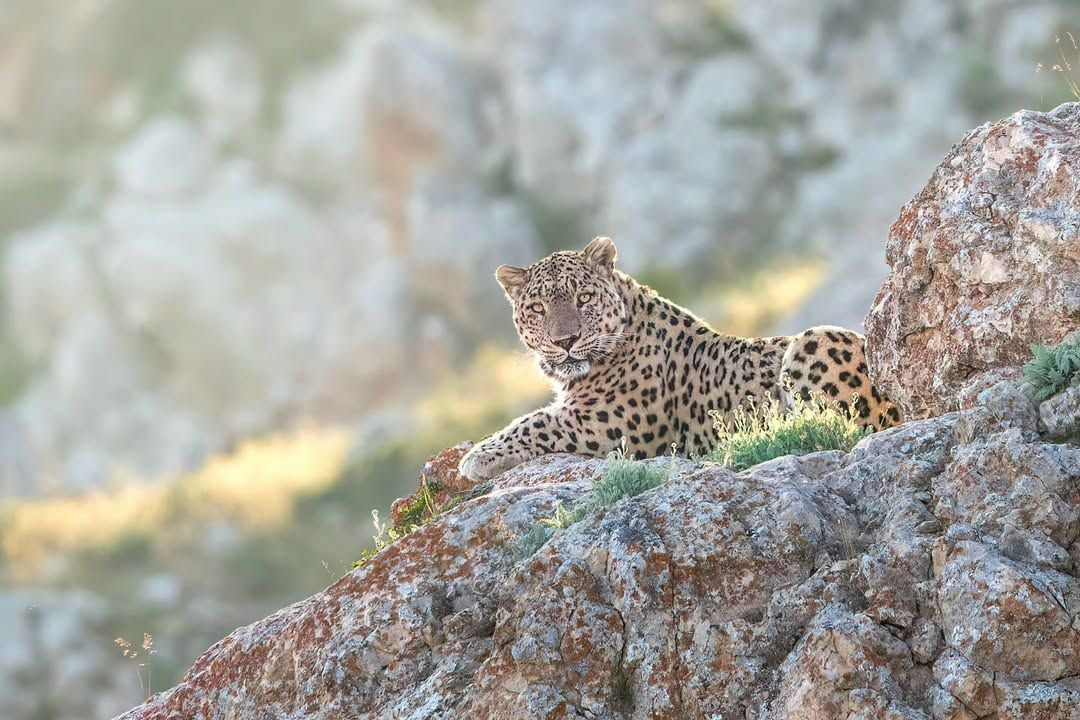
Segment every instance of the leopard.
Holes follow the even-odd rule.
[[[459,474],[475,482],[490,480],[520,464],[547,454],[564,453],[603,458],[617,449],[636,460],[672,454],[694,458],[708,457],[718,442],[715,423],[731,424],[741,410],[774,403],[784,412],[794,410],[798,400],[830,403],[856,420],[868,434],[903,423],[903,413],[871,380],[865,360],[865,339],[855,331],[827,325],[813,327],[793,336],[739,337],[718,332],[702,319],[616,268],[616,244],[608,237],[596,237],[581,251],[558,251],[527,267],[501,265],[494,274],[509,301],[517,334],[553,387],[552,403],[522,416],[472,446],[460,459]]]

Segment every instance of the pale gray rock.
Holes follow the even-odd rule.
[[[493,171],[505,153],[505,143],[501,141],[503,110],[493,75],[436,27],[375,23],[358,32],[331,63],[294,82],[283,102],[283,127],[277,150],[277,165],[284,174],[337,192],[376,189],[390,211],[404,203],[416,172],[440,170],[471,178]]]
[[[675,268],[692,266],[695,259],[705,257],[721,236],[731,256],[738,256],[759,241],[746,220],[747,209],[763,203],[770,194],[770,174],[777,160],[769,136],[744,127],[760,101],[753,90],[728,96],[720,91],[726,74],[728,81],[753,89],[767,83],[765,73],[746,62],[729,59],[714,61],[700,66],[673,100],[662,125],[629,141],[611,162],[607,195],[602,208],[602,225],[619,241],[624,265],[631,270],[649,266]]]
[[[1070,387],[1057,395],[1039,404],[1039,416],[1048,433],[1052,436],[1063,437],[1080,434],[1080,387]]]
[[[206,134],[216,142],[235,140],[250,132],[257,122],[264,98],[261,75],[257,59],[239,44],[218,40],[201,45],[192,51],[185,60],[181,69],[183,87],[197,104]]]
[[[661,5],[644,0],[614,4],[596,0],[556,0],[541,7],[527,0],[492,0],[482,8],[481,27],[485,53],[497,59],[501,81],[506,90],[510,139],[515,151],[515,178],[525,188],[568,208],[588,208],[603,196],[607,159],[619,155],[619,146],[663,117],[672,98],[676,76],[685,63],[669,49],[668,20],[681,26],[693,21],[695,3],[679,0]]]
[[[260,178],[243,162],[210,166],[205,177],[179,194],[150,196],[124,182],[99,215],[78,224],[58,224],[18,236],[7,250],[8,314],[19,346],[43,368],[8,413],[28,447],[31,471],[57,477],[63,487],[90,488],[112,481],[119,467],[138,477],[156,478],[197,466],[209,453],[226,447],[233,439],[284,427],[309,417],[334,422],[357,418],[359,408],[375,409],[410,373],[411,341],[403,324],[409,311],[405,277],[407,264],[388,251],[389,233],[373,214],[330,223],[286,190]]]
[[[426,175],[418,178],[408,201],[407,220],[411,242],[407,259],[411,298],[414,302],[440,308],[441,313],[463,337],[459,344],[466,338],[488,338],[500,324],[507,332],[513,332],[503,292],[494,277],[493,251],[497,250],[499,263],[527,266],[543,254],[534,228],[522,203],[511,196],[493,197],[476,185],[441,176]],[[489,266],[490,274],[477,271]]]
[[[978,403],[988,409],[1006,428],[1015,427],[1030,437],[1037,433],[1039,426],[1039,413],[1034,403],[1015,382],[1003,380],[978,394]]]
[[[907,642],[911,649],[914,660],[919,663],[928,664],[933,663],[940,654],[945,644],[941,627],[936,622],[919,616],[913,625]]]

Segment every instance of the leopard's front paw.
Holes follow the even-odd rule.
[[[495,450],[489,445],[482,443],[476,445],[467,452],[460,461],[458,470],[459,474],[475,482],[482,482],[496,477],[515,465],[512,459]]]

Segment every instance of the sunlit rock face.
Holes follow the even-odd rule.
[[[948,154],[924,189],[904,207],[890,234],[886,257],[892,269],[866,319],[868,364],[876,381],[914,418],[956,410],[966,386],[992,383],[1000,368],[1019,365],[1029,358],[1032,343],[1057,343],[1080,326],[1080,207],[1080,103],[1070,103],[1048,113],[1022,112],[972,131]]]
[[[647,462],[668,467],[666,484],[592,514],[554,537],[527,559],[514,558],[518,538],[541,519],[586,500],[604,462],[554,454],[514,468],[469,500],[377,555],[323,592],[226,637],[199,659],[180,684],[124,716],[125,720],[184,717],[407,718],[792,718],[1017,718],[1067,719],[1079,701],[1080,642],[1072,619],[1080,600],[1075,570],[1080,559],[1080,448],[1042,440],[1037,408],[1007,382],[983,391],[974,407],[872,435],[847,454],[832,452],[777,459],[737,474],[717,466],[663,458]],[[434,459],[424,470],[439,487],[462,488],[454,468],[463,446]]]

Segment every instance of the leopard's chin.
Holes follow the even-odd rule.
[[[554,379],[561,382],[570,382],[581,378],[587,375],[591,368],[591,362],[588,360],[577,360],[572,358],[560,363],[556,364],[546,361],[542,361],[541,368],[545,374]]]

